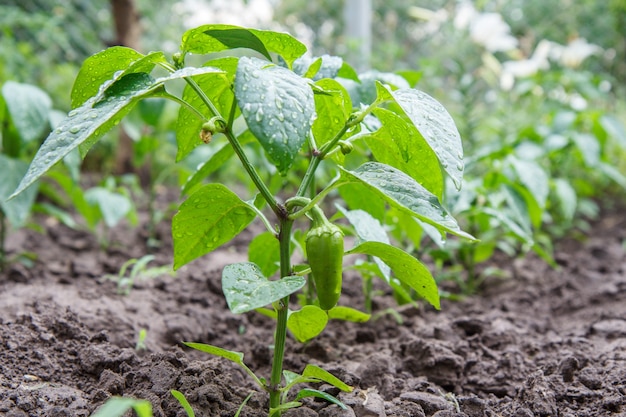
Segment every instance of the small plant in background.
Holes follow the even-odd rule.
[[[322,391],[309,388],[292,389],[302,384],[325,382],[347,392],[352,388],[317,366],[308,364],[300,374],[282,369],[288,331],[302,343],[320,335],[330,319],[365,321],[370,316],[350,306],[340,305],[344,256],[359,255],[371,258],[369,270],[389,284],[394,292],[407,298],[418,297],[439,309],[439,292],[430,271],[416,257],[393,245],[381,224],[363,210],[373,205],[388,209],[425,228],[442,240],[449,234],[473,241],[442,205],[447,177],[453,189],[460,190],[464,168],[462,143],[453,120],[441,104],[427,94],[408,87],[408,80],[395,74],[388,83],[385,76],[360,76],[339,57],[301,58],[307,48],[288,34],[222,25],[206,25],[185,32],[179,51],[170,63],[161,51],[144,55],[125,47],[112,47],[87,59],[79,72],[71,95],[74,108],[43,144],[13,196],[17,197],[75,148],[83,156],[102,135],[118,123],[140,100],[155,97],[167,98],[181,104],[177,122],[177,161],[187,157],[197,146],[219,147],[182,188],[187,197],[172,220],[175,270],[230,241],[257,218],[268,229],[262,239],[275,242],[268,251],[251,250],[253,261],[225,266],[221,283],[229,309],[236,315],[256,310],[276,319],[272,368],[269,378],[258,376],[244,363],[244,354],[201,343],[185,342],[187,346],[227,359],[239,365],[269,396],[268,415],[279,416],[281,412],[301,405],[302,398],[318,397],[340,405],[339,400]],[[226,163],[235,154],[255,192],[245,200],[224,184],[203,182],[207,175]],[[358,239],[353,247],[344,248],[344,232],[326,215],[331,197],[338,205],[343,197],[350,209],[340,208]],[[205,55],[222,51],[219,58],[210,57],[203,67],[185,66],[187,55]],[[305,303],[292,310],[289,297],[307,285]],[[223,51],[243,48],[254,51],[254,56],[224,56]],[[165,86],[183,80],[186,84],[180,96],[172,95]],[[295,246],[301,250],[306,263],[291,264]],[[368,152],[351,152],[356,148],[369,149],[375,160],[364,159]],[[154,77],[157,67],[166,74]],[[342,82],[353,90],[351,95]]]
[[[57,113],[52,109],[52,101],[44,91],[32,85],[8,81],[2,85],[0,99],[0,172],[2,172],[2,181],[0,181],[0,272],[4,269],[7,263],[5,248],[5,242],[9,226],[19,228],[25,225],[32,211],[38,187],[34,186],[10,201],[6,201],[28,169],[28,162],[40,144],[40,142],[50,130],[51,118],[57,117]]]
[[[148,264],[154,260],[155,256],[153,255],[145,255],[138,259],[130,259],[123,264],[118,273],[114,275],[110,274],[105,275],[103,278],[116,282],[118,287],[118,293],[122,295],[126,295],[130,294],[134,284],[137,280],[153,278],[167,274],[175,275],[170,266],[148,267]]]

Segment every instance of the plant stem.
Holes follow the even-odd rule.
[[[277,321],[274,339],[274,354],[269,388],[270,398],[270,408],[277,408],[280,404],[280,384],[282,380],[282,372],[287,330],[287,324],[289,300],[289,295],[278,302],[277,309]],[[281,278],[291,275],[291,267],[290,260],[291,256],[290,247],[290,240],[293,221],[283,216],[281,219],[279,236],[280,258],[280,268]]]

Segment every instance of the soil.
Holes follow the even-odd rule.
[[[378,319],[365,323],[332,322],[320,337],[305,345],[288,338],[285,368],[298,372],[308,363],[318,364],[355,387],[354,392],[337,395],[349,407],[346,411],[320,400],[305,400],[304,407],[287,412],[287,416],[419,417],[540,416],[626,416],[626,217],[621,213],[606,216],[592,228],[587,239],[567,239],[557,245],[556,258],[561,268],[553,269],[532,255],[502,263],[510,278],[487,282],[480,294],[457,301],[443,300],[441,312],[423,305],[397,307],[390,294],[384,292],[373,300]],[[269,375],[273,321],[258,314],[232,315],[228,310],[219,284],[222,266],[246,259],[245,244],[253,232],[244,232],[232,245],[209,254],[179,270],[175,276],[165,275],[149,279],[137,278],[129,294],[119,294],[117,282],[104,276],[117,273],[124,262],[147,254],[145,232],[142,228],[116,227],[107,249],[102,249],[94,236],[41,218],[42,232],[23,230],[12,233],[8,238],[9,253],[36,252],[37,260],[31,268],[15,262],[0,278],[0,414],[8,417],[35,416],[89,416],[111,396],[125,396],[150,400],[155,416],[185,416],[184,411],[168,391],[175,389],[184,393],[198,416],[232,416],[249,392],[254,393],[240,415],[263,416],[269,400],[243,371],[225,360],[181,347],[181,340],[208,343],[244,353],[247,365],[262,375]],[[347,274],[341,304],[362,307],[359,279]],[[150,266],[171,264],[171,243],[166,224],[158,229],[163,242]],[[141,328],[146,330],[145,349],[136,347]],[[331,386],[316,387],[336,395]],[[383,314],[393,307],[398,314]]]

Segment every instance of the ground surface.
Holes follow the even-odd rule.
[[[318,364],[356,387],[354,393],[338,395],[351,408],[346,412],[320,401],[310,401],[289,416],[473,416],[626,416],[626,254],[623,243],[626,238],[626,215],[611,215],[595,225],[587,241],[566,240],[559,245],[556,257],[562,269],[554,270],[532,256],[506,264],[512,278],[492,284],[479,295],[460,302],[444,301],[440,313],[427,308],[400,307],[401,325],[389,314],[367,324],[332,323],[319,339],[305,346],[288,340],[285,368],[300,372],[307,362]],[[175,277],[167,276],[137,282],[129,295],[119,295],[115,282],[101,278],[107,273],[115,273],[126,260],[145,255],[144,237],[136,231],[120,230],[113,236],[111,249],[102,252],[93,236],[48,223],[43,234],[19,231],[8,238],[12,254],[26,249],[40,255],[34,269],[15,265],[0,277],[0,416],[88,416],[112,394],[151,400],[156,416],[184,416],[184,412],[168,392],[174,388],[186,394],[198,416],[232,416],[247,393],[256,389],[247,375],[223,360],[180,348],[180,340],[208,343],[244,352],[247,365],[267,376],[272,333],[271,320],[254,314],[236,316],[228,312],[220,287],[220,270],[227,263],[244,260],[243,247],[235,245],[213,253],[181,269]],[[262,416],[268,400],[262,392],[256,392],[241,416]],[[172,263],[166,229],[162,230],[165,246],[156,255],[155,265]],[[358,291],[347,291],[340,303],[361,305]],[[390,296],[380,296],[374,304],[378,311],[394,305]],[[140,329],[146,329],[145,350],[135,350]],[[347,285],[361,286],[357,280],[346,278]]]

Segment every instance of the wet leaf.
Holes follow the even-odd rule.
[[[198,27],[187,31],[182,38],[181,49],[184,53],[205,54],[236,48],[248,48],[256,51],[271,61],[270,52],[280,55],[290,67],[295,60],[306,52],[306,46],[289,34],[264,30],[249,29],[231,25],[213,24]]]
[[[252,263],[247,262],[228,265],[223,269],[222,278],[222,286],[224,294],[230,310],[236,314],[244,313],[265,306],[281,299],[293,293],[303,287],[306,281],[305,278],[298,276],[292,276],[284,277],[279,280],[270,281],[263,275],[259,267]]]
[[[439,102],[427,94],[415,89],[402,89],[392,92],[393,97],[420,133],[436,154],[442,167],[453,181],[457,189],[461,188],[464,167],[463,156],[463,149],[460,135],[451,116]]]
[[[71,111],[68,116],[48,137],[38,151],[30,166],[28,171],[13,195],[17,195],[38,179],[50,168],[77,147],[82,146],[83,156],[92,144],[120,121],[122,117],[130,111],[138,99],[151,94],[155,90],[154,80],[148,74],[140,73],[136,74],[130,74],[118,81],[101,101],[96,102],[95,98],[90,99],[80,107]]]
[[[349,171],[340,167],[341,171],[340,183],[360,183],[375,194],[383,198],[391,205],[414,216],[421,220],[434,226],[442,232],[448,232],[458,236],[474,240],[472,236],[462,231],[453,217],[442,206],[439,199],[406,174],[394,168],[384,164],[375,162],[367,162],[353,171]]]
[[[287,324],[288,328],[299,342],[303,343],[319,335],[325,328],[328,322],[328,316],[325,311],[314,305],[304,305],[301,310],[292,312],[290,313]]]
[[[312,91],[307,81],[289,70],[269,63],[260,59],[243,57],[239,61],[235,82],[235,95],[243,115],[250,130],[257,138],[267,153],[270,160],[278,169],[281,174],[285,173],[292,164],[294,159],[302,147],[309,133],[315,113],[315,105]]]
[[[208,184],[193,192],[186,201],[182,203],[172,221],[172,232],[174,243],[174,269],[177,269],[191,261],[210,252],[229,241],[247,227],[250,222],[256,217],[255,211],[235,194],[222,184]]]
[[[393,112],[383,109],[376,109],[374,113],[382,123],[382,127],[375,132],[365,137],[365,141],[377,160],[400,170],[407,174],[439,198],[442,198],[444,186],[444,178],[439,166],[439,162],[437,156],[415,127]]]
[[[161,52],[154,52],[146,56],[130,48],[119,46],[114,46],[93,55],[85,60],[74,82],[71,95],[72,108],[78,107],[85,103],[91,97],[96,96],[98,92],[110,85],[117,80],[129,74],[142,72],[149,73],[154,67],[157,62],[165,62],[165,55]]]
[[[336,81],[329,79],[322,79],[315,84],[329,94],[316,94],[314,99],[317,116],[312,126],[312,131],[318,148],[333,138],[343,128],[350,115],[352,109],[352,105],[348,94],[341,84]]]
[[[24,142],[28,142],[39,139],[43,136],[50,127],[49,116],[52,106],[52,102],[47,93],[35,86],[11,81],[6,81],[2,87],[2,95],[12,122],[16,129],[20,137]]]
[[[422,263],[412,256],[400,249],[385,243],[371,241],[362,243],[356,247],[346,252],[348,254],[365,254],[378,257],[390,266],[396,278],[414,290],[418,295],[426,300],[436,309],[440,309],[439,295],[436,283],[429,270]]]

